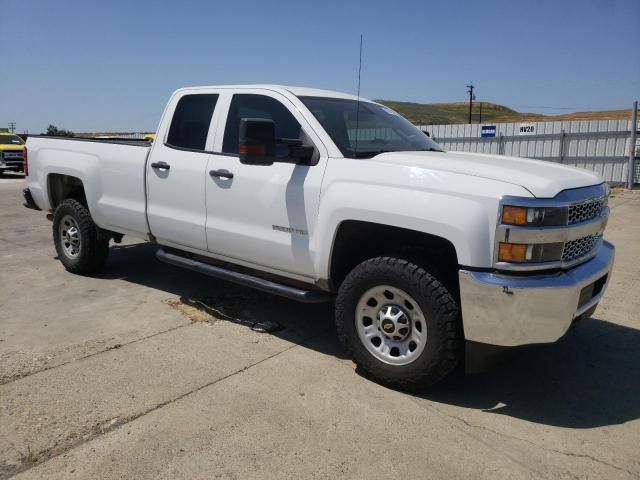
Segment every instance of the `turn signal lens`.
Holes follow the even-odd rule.
[[[498,260],[502,262],[522,263],[527,261],[527,254],[528,244],[517,244],[500,242],[499,245]]]
[[[239,153],[243,154],[266,155],[266,145],[262,144],[239,144]]]
[[[510,225],[525,225],[527,222],[527,208],[523,207],[508,206],[504,206],[502,212],[502,223]]]

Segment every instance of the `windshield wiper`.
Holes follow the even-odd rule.
[[[400,150],[387,150],[365,151],[360,151],[352,153],[352,158],[371,158],[381,153],[398,152],[427,151],[444,152],[444,150],[433,148],[428,148],[424,149]]]
[[[362,151],[354,152],[353,154],[354,158],[369,158],[378,155],[378,154],[391,152],[391,150],[378,150],[374,151]]]

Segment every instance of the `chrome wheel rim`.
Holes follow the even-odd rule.
[[[66,256],[73,259],[79,255],[81,248],[81,240],[78,223],[76,221],[71,215],[65,215],[61,220],[59,226],[59,234],[61,245]]]
[[[355,314],[356,328],[359,338],[367,350],[376,358],[387,364],[396,365],[406,365],[417,359],[424,350],[427,342],[427,328],[424,315],[418,304],[409,294],[398,288],[386,285],[380,285],[367,290],[361,297],[357,305]]]

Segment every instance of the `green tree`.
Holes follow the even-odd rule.
[[[46,133],[42,134],[48,136],[74,137],[74,133],[71,131],[64,129],[59,129],[54,125],[50,124],[47,128]]]

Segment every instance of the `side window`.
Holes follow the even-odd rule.
[[[239,126],[241,118],[261,118],[272,119],[275,124],[275,134],[277,138],[282,138],[306,140],[301,134],[301,126],[292,114],[282,103],[268,96],[252,94],[235,94],[232,99],[225,128],[222,152],[227,153],[237,154],[239,150]],[[279,158],[287,155],[287,148],[283,146],[283,150],[277,149],[276,154]]]
[[[218,98],[218,94],[193,94],[183,96],[179,101],[177,105],[172,119],[167,138],[167,144],[176,147],[198,150],[204,150],[208,132],[213,112]]]

